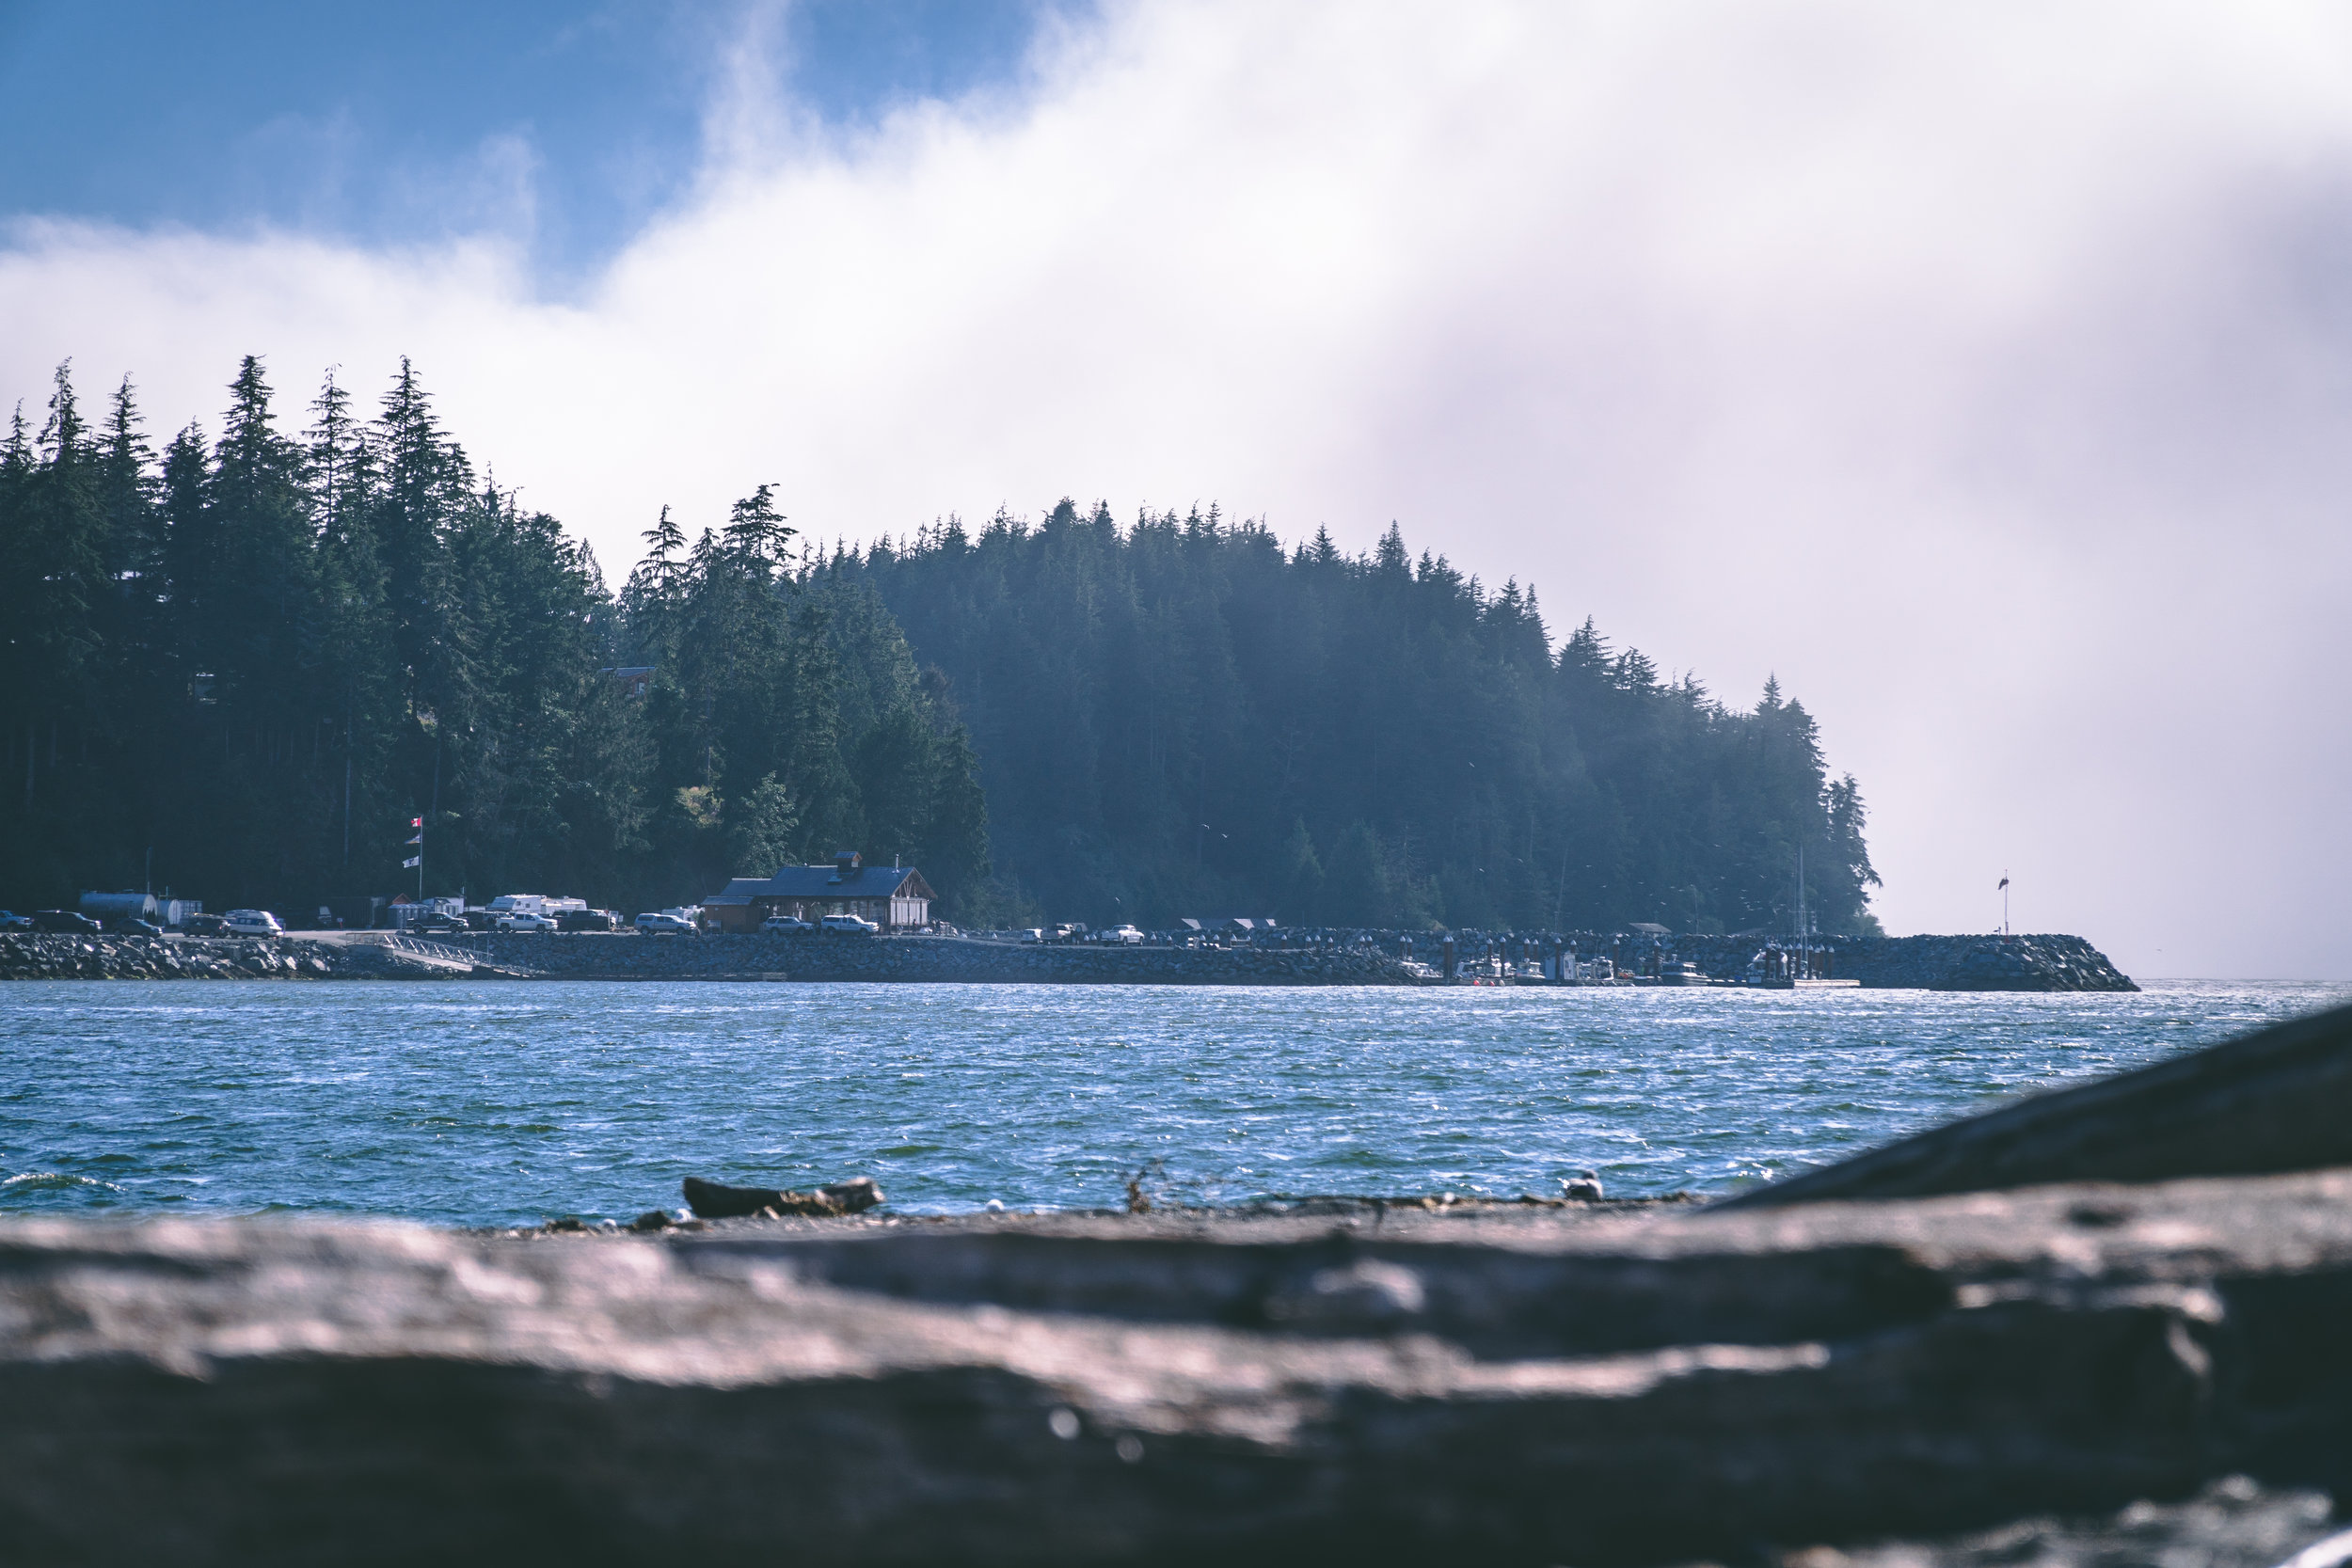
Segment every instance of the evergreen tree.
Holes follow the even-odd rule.
[[[765,776],[728,809],[734,863],[750,876],[767,875],[795,861],[799,843],[800,811],[772,773]]]

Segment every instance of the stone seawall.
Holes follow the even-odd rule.
[[[0,979],[371,978],[778,979],[803,981],[1227,985],[1409,985],[1422,983],[1395,958],[1397,937],[1384,941],[1385,953],[1355,947],[1279,949],[1017,944],[956,938],[754,934],[658,939],[621,934],[489,934],[388,946],[370,932],[345,939],[176,939],[0,935]],[[2137,986],[2080,937],[2036,935],[1824,939],[1833,973],[1873,988],[2024,991],[2129,991]],[[1738,976],[1761,942],[1756,938],[1680,936],[1657,939],[1579,932],[1570,938],[1585,958],[1613,952],[1630,968],[1653,950],[1694,961],[1712,976]],[[1486,938],[1476,936],[1457,944],[1466,965],[1485,954]],[[1437,957],[1437,943],[1423,932],[1416,948],[1424,959]]]
[[[1222,949],[1011,943],[955,938],[755,933],[672,938],[582,934],[507,934],[465,939],[463,944],[490,963],[552,978],[678,979],[770,977],[811,981],[1194,985],[1406,985],[1417,982],[1395,958],[1343,951]]]
[[[457,939],[457,943],[490,963],[551,977],[640,978],[784,977],[799,980],[1099,984],[1320,985],[1422,983],[1396,959],[1399,932],[1372,951],[1355,947],[1279,949],[1016,944],[966,939],[762,933],[660,940],[620,935],[513,934]],[[1834,973],[1871,988],[2021,991],[2132,991],[2139,988],[2079,936],[2045,934],[1823,939]],[[1657,939],[1661,950],[1696,960],[1710,975],[1738,976],[1764,941],[1752,937],[1680,936]],[[1575,939],[1586,958],[1619,948],[1629,967],[1650,942],[1585,932]],[[1437,958],[1438,942],[1422,932],[1415,948],[1424,961]],[[1465,962],[1484,950],[1484,940],[1457,943]]]

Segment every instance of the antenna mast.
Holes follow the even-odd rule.
[[[1801,959],[1804,975],[1810,977],[1812,960],[1809,924],[1806,904],[1806,895],[1803,847],[1799,845],[1797,858],[1797,917]]]

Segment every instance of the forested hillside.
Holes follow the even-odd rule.
[[[958,919],[1167,922],[1181,914],[1270,913],[1297,924],[1608,927],[1641,919],[1700,931],[1787,924],[1800,848],[1823,927],[1867,927],[1870,872],[1853,781],[1826,779],[1813,720],[1774,690],[1736,711],[1583,626],[1555,649],[1530,591],[1487,589],[1391,532],[1364,559],[1207,515],[1146,515],[1128,527],[1062,503],[1035,527],[1008,517],[812,557],[765,485],[707,528],[652,518],[644,559],[612,593],[588,549],[474,468],[405,363],[369,408],[333,381],[290,419],[249,357],[230,386],[218,435],[189,426],[152,450],[127,381],[93,417],[61,368],[39,426],[20,409],[0,450],[0,632],[13,673],[0,702],[0,904],[68,904],[82,887],[171,886],[215,908],[258,902],[305,914],[327,897],[416,892],[409,819],[425,817],[425,891],[572,893],[628,910],[694,899],[729,877],[850,847],[919,863]]]
[[[1603,927],[1649,919],[1687,931],[1788,927],[1803,847],[1811,909],[1824,929],[1870,928],[1863,806],[1851,779],[1827,780],[1814,721],[1772,687],[1752,710],[1730,711],[1690,677],[1666,683],[1640,652],[1611,649],[1588,621],[1554,653],[1532,591],[1484,588],[1426,551],[1415,562],[1393,527],[1368,559],[1343,556],[1324,534],[1287,552],[1266,529],[1208,515],[1143,516],[1129,528],[1062,503],[1035,528],[1000,515],[973,537],[955,522],[831,561],[819,576],[876,585],[921,659],[944,671],[979,753],[1002,873],[1052,911],[1150,921],[1179,913],[1250,913],[1347,925]]]
[[[79,888],[172,887],[216,909],[255,902],[307,914],[330,896],[416,892],[410,819],[425,817],[425,891],[569,893],[630,909],[698,898],[740,867],[829,853],[839,843],[940,867],[947,887],[978,885],[988,867],[985,817],[964,734],[925,689],[903,642],[870,594],[848,583],[805,583],[783,563],[791,531],[761,490],[692,545],[664,518],[648,560],[615,597],[587,548],[478,473],[405,363],[369,417],[330,380],[291,434],[255,359],[237,373],[217,437],[190,426],[151,451],[127,382],[93,420],[62,368],[37,433],[20,409],[0,450],[0,626],[12,676],[0,690],[0,904],[71,903]],[[643,698],[609,671],[637,662],[660,665]]]

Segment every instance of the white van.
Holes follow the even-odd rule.
[[[225,918],[229,932],[233,935],[259,937],[277,937],[282,935],[284,928],[270,911],[263,910],[238,910],[228,911]]]

